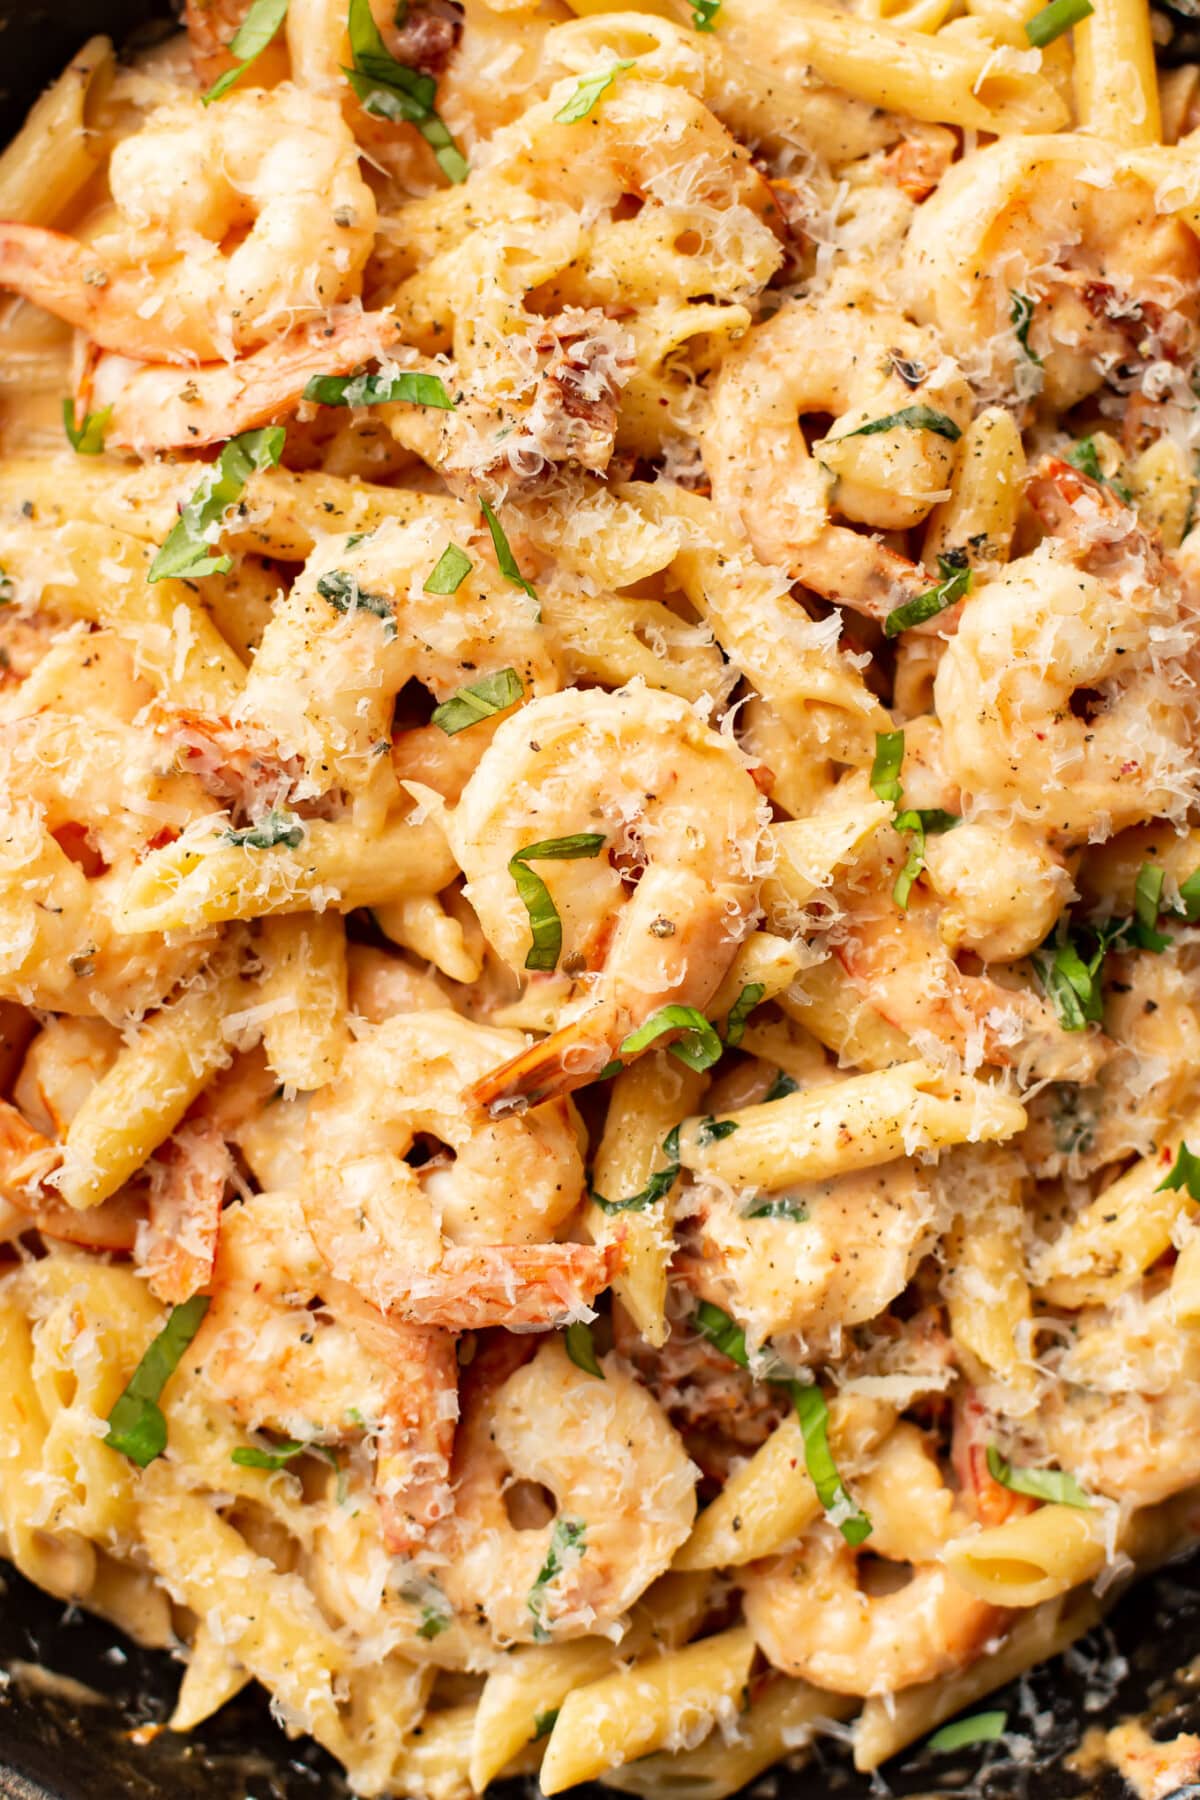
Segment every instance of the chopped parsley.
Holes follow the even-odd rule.
[[[527,1607],[534,1620],[533,1634],[536,1642],[548,1642],[550,1634],[544,1623],[544,1610],[547,1587],[568,1567],[570,1561],[579,1560],[586,1548],[586,1522],[559,1515],[555,1522],[547,1555],[527,1599]]]
[[[431,722],[448,735],[454,735],[514,705],[524,695],[524,687],[515,670],[510,667],[502,670],[458,691],[433,711]]]
[[[453,185],[466,181],[469,172],[468,163],[435,108],[437,85],[433,76],[399,63],[386,48],[370,9],[369,0],[350,0],[347,24],[353,68],[342,70],[366,112],[394,123],[412,123],[429,144],[442,171]]]
[[[223,73],[201,98],[206,106],[218,99],[231,88],[270,43],[280,28],[288,9],[288,0],[254,0],[228,46],[229,52],[239,60],[236,65]]]
[[[167,578],[198,577],[213,573],[227,573],[233,566],[232,556],[213,553],[213,544],[225,514],[240,498],[250,474],[278,466],[285,441],[285,428],[276,426],[243,433],[226,443],[217,462],[206,470],[150,566],[146,581],[152,582]]]
[[[617,61],[607,70],[592,76],[581,79],[574,94],[554,116],[554,121],[560,123],[574,123],[585,119],[593,110],[601,97],[615,82],[620,74],[634,66],[633,60]]]
[[[552,898],[543,880],[528,864],[535,860],[563,860],[596,857],[606,841],[605,834],[583,833],[557,839],[545,840],[522,848],[509,859],[508,868],[528,915],[532,942],[524,963],[527,969],[547,972],[556,969],[562,946],[562,923]]]
[[[108,1415],[108,1431],[103,1442],[144,1468],[162,1453],[167,1443],[167,1422],[157,1402],[201,1324],[210,1304],[209,1296],[197,1295],[172,1308],[162,1329],[150,1343],[127,1384]]]

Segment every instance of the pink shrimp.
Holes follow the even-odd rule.
[[[179,1304],[209,1285],[214,1267],[222,1204],[234,1164],[223,1135],[214,1121],[202,1119],[183,1124],[151,1159],[147,1231],[139,1239],[137,1261],[153,1293],[167,1304]]]

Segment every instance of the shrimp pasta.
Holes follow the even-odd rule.
[[[1195,68],[1154,60],[1174,26],[1142,0],[655,0],[189,0],[179,29],[132,56],[96,36],[35,106],[0,168],[0,1551],[36,1584],[178,1654],[180,1733],[258,1682],[287,1733],[314,1736],[364,1796],[465,1800],[511,1774],[721,1800],[836,1725],[865,1773],[1091,1626],[1122,1577],[1200,1537],[1200,119]]]

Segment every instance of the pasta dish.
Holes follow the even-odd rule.
[[[1009,1728],[984,1698],[1091,1627],[1126,1578],[1200,1538],[1200,532],[1200,77],[1181,15],[1127,0],[570,0],[188,0],[185,23],[126,53],[95,37],[36,104],[0,163],[0,1545],[32,1581],[179,1658],[178,1732],[259,1682],[285,1731],[318,1739],[361,1794],[456,1800],[535,1771],[547,1796],[597,1777],[627,1793],[718,1800],[835,1730],[863,1772],[928,1739],[930,1758]]]

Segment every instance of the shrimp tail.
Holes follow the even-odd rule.
[[[449,1330],[483,1329],[490,1326],[551,1328],[589,1302],[612,1281],[625,1262],[624,1243],[617,1241],[603,1247],[570,1243],[449,1247],[435,1272],[414,1282],[395,1310],[404,1318]]]
[[[594,1080],[613,1058],[610,1040],[617,1035],[608,1031],[595,1010],[565,1025],[497,1067],[467,1090],[467,1101],[498,1114],[523,1101],[529,1106],[563,1097]]]

